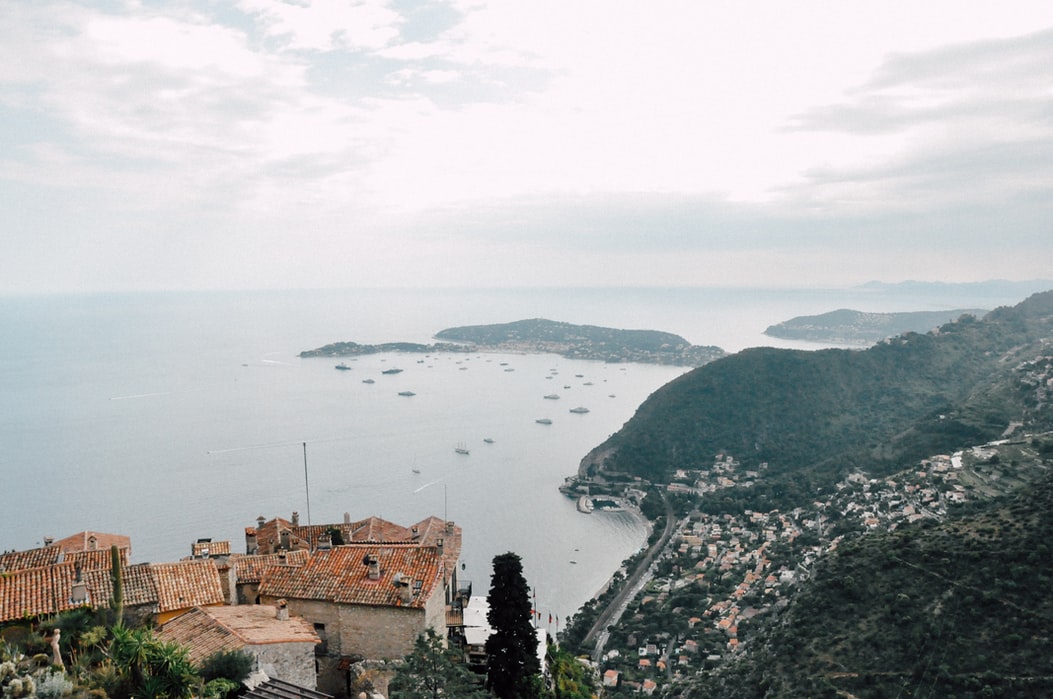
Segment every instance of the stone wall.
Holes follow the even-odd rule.
[[[253,645],[246,648],[256,656],[257,667],[262,670],[269,676],[312,689],[316,689],[317,679],[315,664],[315,645],[310,643],[275,643],[263,645]]]

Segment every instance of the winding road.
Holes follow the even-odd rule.
[[[622,588],[600,614],[583,639],[583,645],[595,644],[592,658],[596,663],[600,662],[609,634],[608,627],[618,622],[632,599],[638,594],[651,579],[654,573],[654,562],[658,554],[664,550],[677,526],[673,518],[673,510],[665,492],[661,491],[665,512],[665,527],[661,535],[648,550],[635,569],[630,574]]]

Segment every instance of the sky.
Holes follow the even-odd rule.
[[[877,280],[963,281],[1050,278],[1053,268],[1053,2],[1039,1],[657,1],[200,0],[153,2],[0,1],[0,294],[100,291],[396,287],[610,286],[841,287]]]

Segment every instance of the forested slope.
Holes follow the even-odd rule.
[[[926,334],[907,333],[865,350],[802,351],[761,348],[747,350],[695,369],[655,392],[622,429],[582,459],[580,474],[623,472],[662,482],[676,468],[699,468],[711,462],[715,453],[728,452],[746,464],[769,463],[766,480],[753,496],[775,497],[789,504],[855,468],[877,473],[896,469],[905,461],[999,437],[1013,422],[1048,418],[1048,407],[1038,403],[1019,375],[1021,364],[1045,352],[1043,340],[1053,336],[1053,292],[1042,292],[1011,308],[999,308],[980,319],[967,317]]]

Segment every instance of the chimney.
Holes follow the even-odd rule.
[[[438,538],[436,542],[436,548],[441,552],[443,549],[444,543],[444,539],[442,538]]]
[[[321,551],[322,550],[330,550],[332,547],[332,538],[330,533],[324,532],[318,536],[317,543],[317,549]]]
[[[347,525],[351,524],[351,517],[348,511],[343,514],[343,522],[346,526]]]
[[[446,524],[446,531],[451,534],[454,530],[454,526],[455,526],[453,521],[447,521]]]
[[[258,549],[257,530],[251,527],[245,529],[246,553],[248,555],[253,555],[258,553]]]
[[[88,538],[88,549],[94,551],[97,547],[97,538],[93,535]]]
[[[80,605],[83,604],[88,604],[89,600],[88,590],[86,582],[79,580],[72,584],[70,601],[74,604]]]
[[[367,576],[369,580],[379,580],[381,573],[378,559],[376,555],[370,554],[366,556],[365,562],[367,566]]]
[[[410,604],[413,600],[413,594],[411,585],[412,581],[406,578],[400,573],[395,575],[394,584],[398,589],[399,598],[403,604]]]
[[[53,537],[44,537],[43,542],[45,547],[49,547],[53,545],[54,541]]]
[[[293,527],[299,527],[299,513],[295,511],[292,514],[291,523]]]
[[[280,621],[289,621],[289,611],[287,607],[287,601],[284,599],[278,599],[276,603],[276,619]]]
[[[257,517],[257,529],[262,529],[264,525],[266,522],[266,520],[264,516],[261,515]]]
[[[415,540],[419,538],[419,531],[417,526],[413,526],[411,532],[412,530],[412,538]]]
[[[280,533],[280,548],[288,550],[290,545],[290,532],[287,530],[282,530]]]

